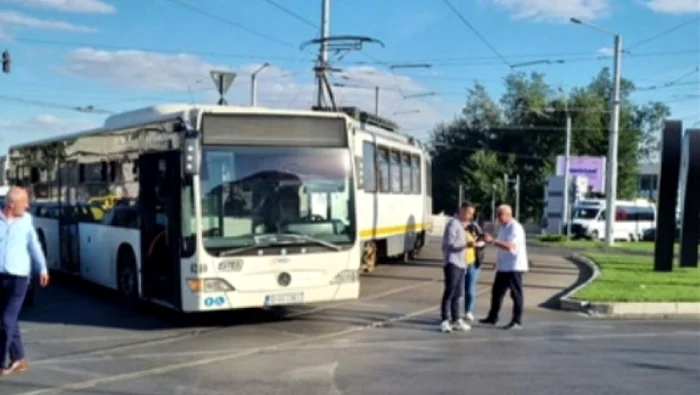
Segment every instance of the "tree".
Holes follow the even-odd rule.
[[[461,117],[456,119],[452,123],[438,125],[434,131],[430,143],[433,160],[433,195],[434,207],[439,211],[453,212],[456,208],[458,203],[460,185],[470,185],[470,158],[478,150],[490,147],[492,138],[491,128],[501,123],[501,111],[497,103],[491,99],[486,90],[481,84],[475,83],[468,93],[467,101]]]
[[[544,188],[547,177],[553,174],[557,156],[564,153],[565,136],[564,129],[567,112],[572,118],[572,155],[607,156],[610,121],[609,98],[613,89],[609,70],[605,67],[587,86],[572,89],[567,96],[562,90],[552,89],[542,73],[514,73],[505,78],[505,92],[498,102],[492,99],[485,87],[476,82],[470,90],[461,116],[451,122],[437,125],[430,142],[433,159],[435,210],[453,212],[457,205],[459,185],[466,186],[466,198],[481,206],[481,213],[489,212],[493,184],[497,185],[497,200],[514,203],[512,193],[504,195],[503,173],[513,177],[517,174],[521,177],[521,217],[527,220],[538,220],[542,218]],[[654,102],[636,105],[631,101],[636,85],[624,78],[621,82],[621,101],[618,160],[618,197],[632,198],[636,190],[636,173],[639,161],[653,158],[658,147],[658,133],[670,111],[664,103]]]

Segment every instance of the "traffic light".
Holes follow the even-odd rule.
[[[10,73],[11,67],[11,59],[10,54],[6,49],[2,54],[2,67],[3,73]]]

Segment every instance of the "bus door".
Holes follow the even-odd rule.
[[[148,299],[164,302],[176,308],[180,306],[181,287],[180,282],[181,232],[181,153],[176,151],[143,154],[139,158],[139,203],[141,254],[141,276],[143,296]]]
[[[61,236],[60,238],[61,246],[60,244],[61,260],[60,265],[61,269],[69,273],[80,274],[81,269],[80,262],[79,233],[78,235],[80,219],[75,205],[62,204],[57,211]]]

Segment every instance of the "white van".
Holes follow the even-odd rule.
[[[644,199],[630,201],[617,201],[615,220],[613,224],[613,240],[632,241],[640,241],[647,230],[656,227],[656,204]],[[582,200],[575,203],[572,210],[572,217],[571,234],[573,238],[585,238],[595,240],[604,240],[606,219],[605,200],[592,199],[588,200]]]

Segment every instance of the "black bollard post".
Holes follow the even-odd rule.
[[[682,146],[682,160],[680,169],[682,184],[680,187],[683,199],[683,205],[681,208],[681,215],[682,225],[681,230],[680,267],[698,267],[698,243],[700,236],[700,129],[691,129],[686,131]]]
[[[666,121],[662,133],[661,159],[660,168],[658,192],[654,270],[659,271],[672,271],[673,267],[676,220],[676,206],[677,202],[682,140],[682,121]]]

